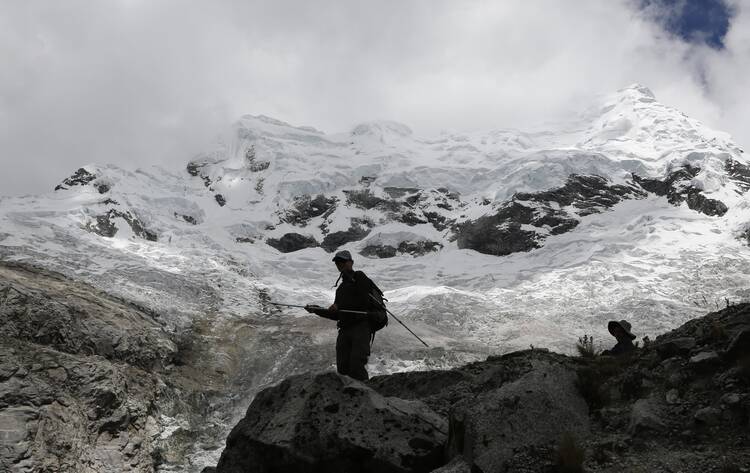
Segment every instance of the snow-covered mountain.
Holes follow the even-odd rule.
[[[190,362],[222,396],[225,419],[232,426],[259,387],[296,372],[333,366],[334,328],[329,322],[295,310],[278,310],[267,302],[330,304],[336,275],[331,252],[346,248],[355,254],[355,267],[368,273],[386,292],[390,308],[432,347],[426,350],[395,322],[378,334],[369,366],[370,374],[448,366],[531,345],[571,352],[578,336],[588,333],[606,340],[606,320],[627,318],[638,335],[654,335],[719,306],[750,298],[750,168],[744,154],[726,133],[717,132],[657,101],[647,88],[635,85],[603,99],[600,107],[583,111],[570,122],[536,131],[501,130],[418,137],[406,126],[395,122],[364,123],[347,133],[329,134],[262,116],[243,116],[213,150],[192,158],[183,169],[150,168],[131,171],[112,165],[85,165],[46,195],[0,198],[0,260],[27,263],[58,272],[156,312],[163,327],[179,340],[190,340]]]

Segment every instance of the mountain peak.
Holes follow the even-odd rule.
[[[647,87],[639,83],[634,83],[629,86],[619,90],[617,94],[632,94],[639,95],[655,100],[656,98],[653,92]]]

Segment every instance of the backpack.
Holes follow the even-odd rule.
[[[373,340],[376,332],[388,325],[388,319],[386,305],[387,299],[383,298],[383,293],[375,283],[361,271],[358,271],[354,273],[355,278],[362,277],[366,278],[369,286],[368,299],[368,321]]]

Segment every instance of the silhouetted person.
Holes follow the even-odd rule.
[[[368,379],[366,365],[370,352],[370,343],[371,333],[367,315],[346,313],[340,311],[358,311],[367,312],[371,306],[369,299],[370,281],[362,271],[353,271],[353,260],[349,251],[339,251],[333,259],[340,274],[341,284],[337,286],[335,301],[328,309],[322,309],[312,306],[305,306],[306,311],[337,321],[338,333],[336,345],[336,360],[338,373],[363,381]]]
[[[631,333],[631,324],[624,320],[618,321],[610,321],[608,324],[608,330],[617,340],[616,344],[612,349],[604,351],[602,355],[618,356],[633,352],[636,348],[633,343],[633,340],[637,337]]]

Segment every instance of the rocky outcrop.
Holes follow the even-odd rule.
[[[157,241],[158,237],[156,233],[146,228],[139,218],[128,210],[124,212],[116,209],[109,209],[107,213],[95,216],[95,221],[88,222],[84,227],[85,230],[102,236],[111,238],[115,236],[118,230],[113,220],[118,217],[123,218],[130,227],[134,234],[141,238],[151,241]]]
[[[74,174],[67,178],[63,180],[63,182],[55,187],[54,191],[61,190],[65,190],[73,186],[81,186],[86,185],[95,180],[98,177],[94,174],[89,172],[83,168],[79,168]]]
[[[386,258],[394,257],[398,254],[407,254],[413,256],[422,256],[428,253],[439,251],[444,245],[432,241],[420,240],[418,241],[401,241],[397,247],[389,245],[369,245],[363,248],[360,252],[363,256],[369,257]]]
[[[313,218],[321,216],[326,217],[335,210],[338,199],[335,197],[327,197],[322,194],[317,195],[314,198],[307,194],[295,198],[292,208],[282,213],[280,221],[304,227]]]
[[[29,286],[10,283],[0,280],[0,298],[3,302],[0,311],[0,336],[18,341],[47,346],[57,351],[73,354],[82,353],[99,356],[114,361],[120,361],[148,370],[168,364],[175,346],[165,337],[159,337],[160,326],[152,315],[145,319],[141,310],[129,309],[125,304],[100,302],[95,305],[87,301],[81,293],[78,300],[71,293],[50,298],[50,290],[39,290]],[[103,305],[107,310],[102,312]]]
[[[171,362],[177,349],[162,329],[156,315],[105,295],[88,286],[74,284],[59,275],[16,265],[0,264],[0,413],[0,471],[106,472],[111,471],[152,472],[160,429],[157,399],[168,394],[165,386],[153,372]]]
[[[2,336],[0,340],[0,349],[3,354],[0,364],[0,471],[106,472],[111,471],[153,472],[153,453],[159,432],[155,402],[161,391],[158,379],[146,371],[135,369],[97,357],[79,357]]]
[[[286,253],[297,251],[306,248],[316,247],[319,246],[318,242],[312,236],[295,233],[287,233],[278,239],[270,238],[266,240],[266,243],[281,252]]]
[[[191,224],[192,225],[197,225],[198,222],[196,218],[190,215],[180,214],[176,212],[174,212],[174,216],[179,219],[180,218],[184,221]]]
[[[733,181],[734,180],[741,189],[746,192],[750,189],[750,166],[741,163],[731,159],[727,159],[725,163],[725,170]]]
[[[397,212],[401,208],[402,204],[396,200],[390,199],[386,199],[373,195],[370,189],[364,189],[362,190],[345,190],[344,193],[346,196],[346,205],[353,206],[364,210],[377,209],[386,212]]]
[[[252,471],[259,473],[289,471],[372,471],[397,473],[408,472],[429,472],[443,464],[443,446],[447,437],[447,424],[444,419],[433,412],[422,402],[385,397],[363,384],[348,377],[329,372],[320,374],[307,374],[289,378],[277,386],[261,392],[252,403],[245,417],[231,432],[216,471],[237,473]]]
[[[700,168],[688,165],[672,172],[663,180],[642,178],[633,173],[633,180],[644,189],[661,196],[666,196],[669,202],[674,205],[679,205],[685,201],[690,209],[712,216],[722,216],[727,212],[728,208],[725,204],[718,200],[705,197],[700,189],[690,185],[691,180],[700,173]],[[728,164],[729,168],[734,170],[738,176],[744,175],[741,163],[737,163],[736,167]]]
[[[572,434],[578,439],[585,439],[589,433],[588,407],[576,387],[576,370],[561,364],[533,360],[530,371],[519,379],[504,384],[470,399],[464,399],[453,406],[450,416],[450,438],[447,448],[447,456],[451,458],[459,454],[474,470],[487,471],[506,471],[529,467],[529,458],[534,456],[535,449],[544,448],[559,441],[565,433]]]
[[[516,193],[510,201],[502,203],[495,214],[484,216],[472,221],[465,222],[457,227],[457,243],[459,248],[472,249],[482,253],[500,256],[539,248],[548,235],[557,235],[571,230],[578,225],[580,217],[601,212],[613,206],[624,199],[643,197],[646,193],[634,186],[614,185],[601,176],[585,176],[572,174],[563,187],[548,191],[533,193]]]
[[[361,240],[371,233],[369,228],[360,222],[353,219],[349,229],[345,231],[332,232],[326,235],[321,243],[321,247],[328,252],[333,252],[339,247],[347,243]]]
[[[646,345],[627,357],[574,358],[538,349],[517,352],[446,371],[412,372],[376,377],[364,384],[330,373],[294,377],[259,394],[229,438],[216,472],[255,471],[360,471],[383,472],[430,471],[443,473],[474,472],[563,472],[680,471],[688,473],[711,471],[740,471],[750,464],[750,320],[750,304],[742,304],[696,319]],[[417,447],[425,456],[418,462],[403,462],[413,454],[402,453]],[[384,420],[404,413],[397,423]],[[447,422],[447,436],[441,435]]]

